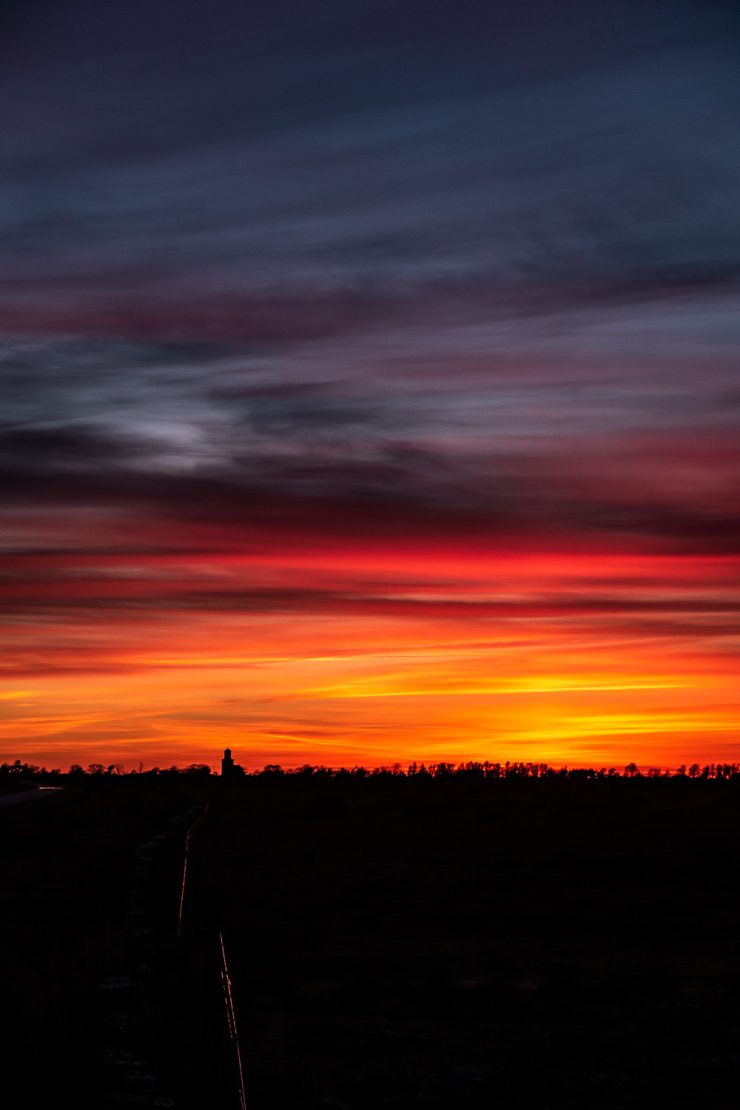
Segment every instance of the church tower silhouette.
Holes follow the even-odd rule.
[[[224,751],[224,754],[221,763],[221,776],[224,778],[233,778],[235,765],[232,756],[231,749],[227,747]]]

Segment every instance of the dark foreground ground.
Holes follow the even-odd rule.
[[[296,776],[253,777],[230,785],[217,781],[156,783],[126,776],[103,783],[81,782],[52,798],[0,811],[4,874],[0,902],[7,1060],[4,1071],[7,1106],[52,1106],[67,1093],[76,1107],[161,1106],[238,1109],[232,1046],[228,1039],[219,977],[218,934],[223,936],[233,984],[250,1110],[519,1108],[737,1107],[740,1086],[740,920],[737,863],[740,840],[740,782],[669,779],[513,780],[394,778],[338,781]],[[177,940],[183,836],[210,796],[208,815],[192,834],[182,931]]]

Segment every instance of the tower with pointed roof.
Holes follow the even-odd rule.
[[[221,762],[221,776],[226,779],[233,777],[235,765],[232,756],[231,748],[226,747]]]

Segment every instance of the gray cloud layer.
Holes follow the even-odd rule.
[[[305,528],[429,529],[579,531],[664,535],[673,544],[735,546],[738,415],[738,293],[740,278],[738,19],[730,7],[708,4],[527,4],[518,15],[506,5],[417,3],[245,5],[214,3],[16,5],[5,40],[0,99],[5,114],[3,268],[0,278],[0,440],[4,498],[104,506],[139,505],[141,512],[239,525],[246,513],[273,520],[279,511]],[[584,461],[595,481],[580,482]]]

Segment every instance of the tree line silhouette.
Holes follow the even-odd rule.
[[[279,764],[267,764],[262,769],[249,771],[236,764],[235,778],[261,779],[284,778],[324,780],[403,779],[533,779],[579,781],[614,779],[652,779],[681,778],[705,780],[728,780],[740,776],[740,763],[683,764],[673,769],[654,766],[640,767],[634,761],[622,767],[555,767],[539,762],[517,762],[468,761],[455,764],[451,762],[412,762],[405,766],[399,763],[371,768],[359,765],[347,768],[305,764],[295,768],[285,768]],[[149,779],[210,778],[213,772],[207,763],[193,763],[183,766],[155,767],[145,770],[141,767],[126,771],[122,763],[90,763],[85,767],[76,763],[71,764],[66,772],[58,768],[49,769],[18,759],[0,764],[0,790],[17,789],[41,785],[57,785],[87,779],[95,780],[137,776]]]

